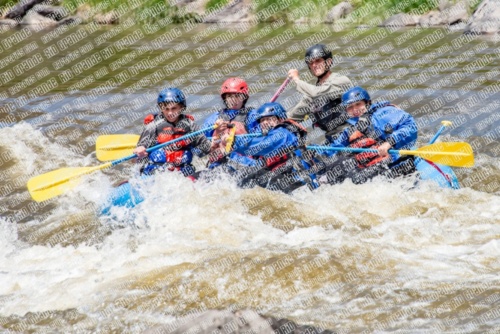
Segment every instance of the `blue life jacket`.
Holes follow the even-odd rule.
[[[406,149],[411,150],[416,143],[418,131],[416,123],[411,115],[386,101],[383,101],[372,105],[368,111],[360,118],[352,118],[347,121],[352,126],[346,129],[329,145],[333,147],[349,147],[353,141],[349,137],[349,133],[352,133],[353,127],[355,127],[366,136],[373,139],[378,142],[389,142],[394,150]],[[399,159],[399,154],[391,154],[393,162]],[[361,128],[360,119],[363,119],[368,126]],[[331,153],[324,152],[328,155],[334,155],[335,151]]]
[[[249,166],[254,166],[257,159],[261,158],[268,159],[276,159],[282,157],[286,161],[285,155],[305,142],[306,130],[300,125],[292,120],[288,120],[270,129],[266,135],[257,137],[236,137],[234,148],[234,156],[230,156],[230,159],[234,158],[238,158],[240,163]],[[235,155],[240,155],[246,157],[245,159]]]

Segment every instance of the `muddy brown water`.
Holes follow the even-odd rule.
[[[0,116],[1,198],[0,323],[3,329],[21,332],[139,332],[154,325],[170,323],[177,317],[207,309],[252,308],[262,313],[342,332],[442,333],[447,332],[482,333],[500,331],[499,302],[500,237],[499,164],[499,47],[495,37],[466,36],[448,29],[353,29],[337,32],[330,26],[272,25],[137,26],[125,21],[121,26],[99,27],[92,25],[37,31],[26,28],[0,32]],[[342,72],[371,92],[374,100],[389,99],[414,115],[419,126],[419,144],[427,143],[445,119],[454,122],[439,140],[469,142],[474,148],[476,167],[455,170],[463,188],[459,190],[442,189],[428,182],[412,189],[413,180],[402,180],[389,184],[379,180],[358,187],[350,183],[323,187],[312,193],[304,189],[290,196],[258,189],[242,190],[223,180],[213,185],[194,184],[172,173],[156,177],[141,208],[116,210],[111,217],[98,217],[93,209],[106,198],[114,183],[130,177],[134,171],[130,163],[91,176],[73,192],[39,204],[30,199],[25,184],[29,178],[61,167],[99,165],[93,153],[97,135],[113,133],[141,133],[143,116],[155,110],[155,97],[164,86],[178,86],[187,93],[190,112],[200,121],[220,105],[219,88],[226,76],[242,76],[252,89],[249,105],[257,106],[268,100],[283,81],[288,69],[298,67],[303,79],[313,82],[303,63],[303,50],[317,41],[331,45],[335,56],[334,72]],[[288,109],[300,98],[291,84],[279,99]],[[315,129],[310,136],[313,142],[321,142],[321,133]]]

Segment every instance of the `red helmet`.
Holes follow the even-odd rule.
[[[225,81],[222,85],[221,90],[221,97],[224,98],[224,94],[229,93],[241,93],[246,95],[247,97],[249,94],[249,89],[247,84],[244,80],[240,78],[234,77],[235,78],[230,78]]]

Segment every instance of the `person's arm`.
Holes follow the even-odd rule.
[[[312,99],[311,99],[307,97],[303,97],[296,106],[287,112],[287,117],[293,120],[298,121],[300,122],[304,120],[306,115],[313,111]]]
[[[145,126],[141,134],[135,149],[134,149],[133,153],[138,155],[138,158],[142,159],[148,156],[146,149],[156,144],[156,122],[151,122]]]
[[[414,145],[417,139],[418,131],[417,126],[412,116],[404,111],[400,111],[401,115],[397,123],[391,124],[393,132],[387,136],[385,141],[391,145],[395,149],[399,149],[403,147],[408,147]]]
[[[297,90],[306,96],[310,98],[315,98],[324,95],[329,95],[337,97],[341,96],[342,93],[353,86],[351,81],[345,76],[335,76],[334,74],[330,74],[330,77],[323,84],[318,86],[310,84],[306,82],[299,79],[295,80]]]

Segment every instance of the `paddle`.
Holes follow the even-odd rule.
[[[442,126],[441,127],[438,131],[430,141],[429,144],[434,144],[437,139],[447,126],[453,125],[452,124],[452,122],[446,120],[441,122]]]
[[[132,153],[133,149],[135,148],[140,137],[139,135],[129,134],[115,134],[111,135],[103,135],[98,137],[96,143],[96,156],[98,160],[103,161],[108,161],[115,160],[128,155]]]
[[[437,143],[422,147],[416,150],[389,150],[388,152],[392,154],[397,153],[404,155],[412,155],[420,157],[433,162],[445,165],[457,167],[472,167],[474,164],[474,157],[472,149],[468,143],[462,142],[450,142],[446,143]],[[307,146],[307,149],[319,150],[328,151],[326,150],[357,153],[366,152],[378,153],[377,149],[350,148],[342,147],[316,146]]]
[[[60,195],[76,186],[79,182],[79,177],[100,170],[114,166],[137,157],[137,155],[133,154],[123,158],[97,166],[91,167],[75,167],[63,168],[40,175],[34,177],[29,180],[27,184],[28,189],[31,196],[35,201],[40,202],[54,197]],[[193,132],[165,143],[154,146],[147,149],[146,152],[151,152],[155,150],[185,139],[198,135],[215,128],[215,125],[210,127]]]

